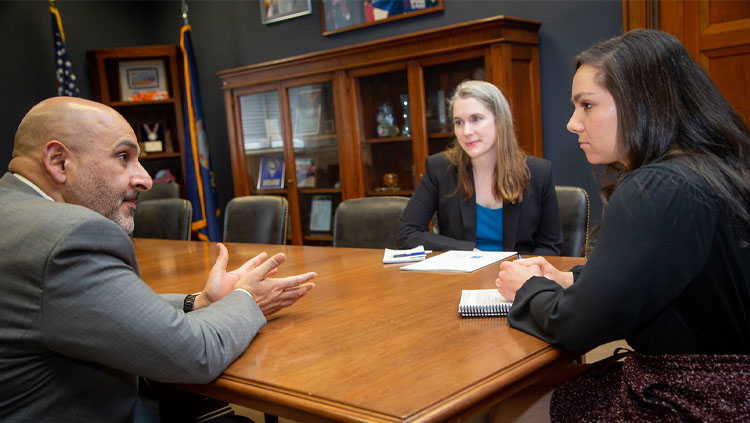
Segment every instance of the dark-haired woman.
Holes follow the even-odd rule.
[[[655,30],[636,30],[595,45],[578,56],[572,88],[573,114],[568,124],[591,164],[608,164],[620,175],[602,191],[606,207],[594,247],[585,266],[562,273],[540,257],[503,264],[496,283],[501,294],[515,300],[509,317],[510,325],[578,354],[607,342],[624,338],[635,351],[622,362],[603,364],[561,386],[551,397],[552,421],[750,421],[750,185],[750,131],[736,112],[731,108],[708,77],[675,37]]]
[[[480,81],[463,81],[456,89],[450,103],[456,141],[445,152],[428,157],[425,163],[426,170],[400,219],[398,246],[405,249],[423,245],[426,249],[443,251],[450,250],[516,251],[523,254],[559,255],[562,240],[557,200],[551,173],[551,164],[546,160],[525,155],[518,145],[514,132],[510,108],[500,90],[491,83]],[[437,211],[439,234],[430,232],[427,225]]]

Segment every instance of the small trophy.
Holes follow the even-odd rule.
[[[395,173],[387,173],[383,175],[383,182],[384,186],[388,189],[395,190],[399,189],[399,184],[398,175]]]
[[[398,135],[399,129],[394,124],[393,107],[388,103],[384,103],[379,106],[378,113],[376,117],[377,124],[378,124],[376,129],[378,137],[394,137]]]
[[[140,125],[141,139],[143,143],[145,153],[164,152],[163,139],[164,141],[164,134],[163,123],[159,122],[145,122]]]

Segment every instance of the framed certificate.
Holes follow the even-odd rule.
[[[333,200],[331,195],[313,195],[311,201],[310,226],[310,232],[331,232],[332,210],[332,206]]]
[[[284,189],[284,161],[283,156],[262,156],[261,161],[257,185],[257,189]]]

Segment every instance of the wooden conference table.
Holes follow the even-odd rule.
[[[499,317],[463,319],[456,313],[462,289],[494,288],[499,263],[469,274],[399,271],[400,264],[382,264],[383,250],[227,243],[230,257],[229,270],[262,251],[286,253],[287,261],[280,269],[278,276],[317,271],[316,288],[296,304],[272,316],[247,349],[218,379],[207,385],[190,385],[183,388],[211,397],[303,422],[442,422],[463,420],[500,401],[570,360],[570,356],[538,339],[509,327],[507,319]],[[187,293],[201,291],[217,254],[217,248],[212,243],[145,239],[133,239],[143,280],[159,293]],[[561,269],[583,263],[586,259],[552,257],[549,261]]]

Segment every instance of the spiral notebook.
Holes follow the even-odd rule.
[[[508,300],[499,294],[498,289],[481,289],[477,290],[462,290],[461,300],[459,306],[459,314],[464,317],[506,316],[512,305],[512,301]]]

